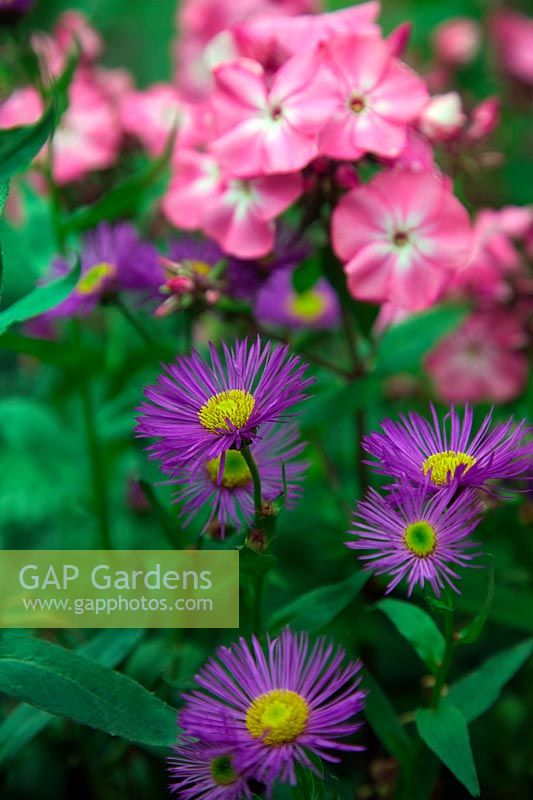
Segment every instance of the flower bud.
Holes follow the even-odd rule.
[[[462,110],[461,99],[457,92],[450,92],[445,94],[434,96],[422,111],[418,121],[419,128],[423,134],[433,141],[443,141],[456,135],[461,129],[465,121],[465,116]]]
[[[475,58],[479,50],[481,35],[479,24],[472,19],[464,18],[457,18],[446,22],[438,26],[434,35],[434,44],[438,60],[453,66],[461,66],[471,63]]]

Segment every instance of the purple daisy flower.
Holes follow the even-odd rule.
[[[220,526],[222,538],[228,525],[238,528],[242,525],[250,526],[254,517],[253,483],[251,474],[240,450],[228,450],[225,455],[224,472],[220,475],[220,456],[204,463],[199,470],[185,469],[178,477],[179,489],[175,496],[175,502],[183,502],[182,510],[187,516],[187,524],[198,513],[208,508],[209,515],[205,526],[206,530],[214,521]],[[262,496],[265,501],[273,501],[283,493],[282,466],[284,462],[286,473],[286,508],[292,508],[301,495],[301,483],[307,466],[303,461],[294,461],[302,452],[305,445],[300,440],[299,428],[296,424],[283,425],[267,423],[250,449],[261,476]]]
[[[358,690],[360,663],[346,662],[343,649],[334,650],[334,645],[321,637],[311,647],[307,633],[294,633],[286,629],[273,640],[267,639],[266,654],[254,636],[250,645],[243,639],[229,648],[221,646],[195,678],[201,688],[185,696],[186,706],[180,714],[180,723],[188,733],[209,738],[214,743],[228,741],[228,731],[237,745],[235,762],[240,770],[271,788],[275,780],[295,784],[297,763],[316,770],[309,755],[314,755],[331,762],[339,761],[338,752],[364,749],[342,740],[358,731],[360,724],[353,717],[362,711],[364,704],[364,692]]]
[[[414,487],[405,484],[387,498],[372,489],[359,505],[350,533],[358,537],[357,541],[346,543],[349,548],[367,553],[359,556],[368,571],[393,576],[386,593],[391,592],[403,578],[407,579],[409,596],[418,583],[422,588],[428,581],[437,596],[444,586],[449,585],[454,591],[459,592],[453,581],[459,577],[451,565],[468,566],[471,559],[480,553],[469,552],[477,545],[468,539],[479,521],[483,509],[475,490],[467,488],[457,495],[455,486],[450,486],[437,493],[430,491],[429,485]]]
[[[237,772],[231,748],[221,745],[206,744],[192,739],[187,739],[174,749],[175,757],[168,759],[171,765],[169,770],[173,781],[170,786],[171,791],[184,800],[251,800],[252,795],[246,778]]]
[[[223,342],[221,356],[211,342],[209,360],[205,360],[195,349],[190,356],[181,356],[173,364],[165,366],[165,373],[159,377],[157,383],[146,388],[144,393],[148,399],[139,409],[140,415],[136,430],[139,437],[156,437],[158,441],[150,447],[152,457],[160,460],[164,471],[175,476],[178,468],[188,465],[193,470],[208,462],[221,456],[220,471],[224,470],[224,456],[228,450],[236,450],[255,441],[263,424],[281,419],[291,407],[305,398],[305,390],[313,381],[304,377],[305,366],[298,356],[289,355],[287,347],[262,343],[258,336],[255,342],[237,341],[231,348]]]
[[[221,248],[214,242],[208,239],[199,239],[185,235],[177,239],[172,240],[169,245],[169,258],[173,261],[179,263],[188,263],[193,271],[201,275],[205,275],[219,262],[227,258]]]
[[[112,296],[120,291],[130,291],[142,293],[148,296],[156,296],[159,288],[164,282],[165,278],[156,249],[150,244],[140,239],[134,227],[128,223],[111,224],[102,223],[84,237],[81,259],[81,276],[73,292],[59,305],[46,314],[49,318],[89,314],[102,299]],[[73,266],[66,259],[58,259],[53,264],[51,277],[56,278],[68,273]]]
[[[531,462],[533,444],[529,438],[529,430],[525,421],[515,424],[513,419],[491,426],[493,410],[488,413],[478,431],[472,434],[473,414],[470,406],[466,404],[462,423],[453,406],[443,420],[442,429],[435,408],[431,405],[433,424],[415,412],[400,417],[401,422],[396,423],[387,418],[382,424],[383,433],[373,433],[363,438],[363,446],[378,462],[369,462],[379,473],[399,478],[404,477],[418,484],[425,482],[426,476],[430,476],[430,486],[441,487],[451,484],[488,489],[487,482],[493,480],[506,480],[523,475]]]
[[[254,306],[254,315],[260,324],[268,324],[297,330],[304,329],[326,330],[335,327],[340,319],[340,308],[337,295],[327,280],[321,279],[311,288],[298,294],[292,286],[292,270],[278,270],[268,278],[257,294]]]

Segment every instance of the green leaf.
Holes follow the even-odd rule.
[[[151,746],[170,746],[176,739],[176,712],[137,683],[124,675],[102,666],[83,656],[38,639],[9,632],[0,636],[0,690],[9,696],[26,702],[51,714],[67,717],[77,722],[127,740]]]
[[[497,654],[486,661],[475,671],[465,676],[452,685],[443,701],[447,705],[452,705],[460,709],[468,722],[474,720],[486,711],[496,702],[503,688],[530,656],[533,651],[533,639],[529,639],[513,647]]]
[[[163,154],[145,167],[117,184],[105,194],[91,205],[79,208],[63,220],[63,230],[65,235],[72,232],[81,231],[92,228],[101,221],[111,221],[134,214],[138,209],[146,192],[164,172],[169,162],[171,156],[175,135],[170,137]]]
[[[273,613],[268,622],[268,628],[280,628],[289,623],[292,628],[312,632],[320,630],[333,620],[340,612],[344,610],[363,588],[369,577],[368,573],[358,571],[341,583],[327,585],[313,590],[297,598],[284,607]]]
[[[4,333],[11,325],[31,319],[55,307],[65,300],[74,289],[79,279],[80,271],[79,262],[68,274],[43,286],[38,287],[6,309],[0,312],[0,334]]]
[[[7,200],[9,192],[9,180],[0,182],[0,215],[2,214],[6,200]]]
[[[309,290],[314,286],[321,276],[321,265],[318,258],[309,259],[301,263],[294,271],[292,275],[292,285],[295,291],[299,294],[303,293]]]
[[[365,667],[363,675],[362,688],[368,691],[365,701],[365,708],[364,712],[368,722],[377,737],[388,752],[397,758],[399,762],[404,763],[411,758],[413,742],[398,719],[398,715],[384,692],[373,676]]]
[[[0,130],[0,181],[4,181],[16,173],[26,170],[52,133],[56,125],[57,111],[55,103],[51,103],[42,116],[35,124],[21,127]]]
[[[0,726],[0,765],[16,755],[28,742],[42,731],[51,721],[53,717],[45,711],[26,704],[21,704],[11,713]],[[142,629],[126,629],[124,630],[106,630],[96,635],[76,649],[76,652],[106,667],[113,668],[125,658],[139,641],[144,633]]]
[[[388,329],[378,341],[376,362],[375,367],[377,373],[382,375],[396,373],[406,370],[416,370],[420,365],[422,359],[440,340],[454,331],[464,319],[467,313],[464,308],[449,306],[439,306],[431,310],[419,313]]]
[[[402,636],[406,638],[426,665],[432,672],[436,671],[443,659],[445,647],[444,638],[433,620],[427,613],[411,603],[392,599],[384,599],[376,604],[377,608],[387,615]]]
[[[473,796],[477,797],[480,793],[480,789],[472,753],[468,728],[465,718],[458,709],[452,706],[445,706],[441,705],[437,710],[419,709],[416,713],[416,723],[420,736],[428,746],[440,759]]]
[[[467,625],[462,628],[458,633],[458,640],[460,644],[471,644],[478,640],[482,632],[491,609],[494,597],[495,583],[494,566],[492,556],[490,556],[490,564],[488,576],[487,594],[483,605],[478,615]]]

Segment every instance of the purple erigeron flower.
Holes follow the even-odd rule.
[[[417,484],[423,484],[429,475],[431,487],[438,489],[450,484],[488,489],[487,482],[494,480],[509,480],[523,475],[531,462],[533,447],[526,422],[515,423],[513,419],[491,426],[493,410],[488,413],[477,432],[472,434],[473,415],[472,408],[466,404],[462,423],[453,406],[443,419],[442,430],[435,407],[431,406],[433,424],[415,412],[400,416],[401,421],[397,423],[387,419],[382,423],[382,433],[373,433],[363,438],[363,447],[378,461],[369,463],[379,473],[396,478],[404,477]],[[445,428],[449,422],[449,432]]]
[[[173,364],[165,366],[165,373],[159,376],[157,383],[144,389],[148,401],[141,405],[136,432],[139,437],[157,437],[157,442],[149,447],[153,458],[160,460],[163,471],[176,477],[183,465],[195,470],[213,459],[221,457],[220,468],[222,475],[225,455],[228,450],[238,450],[257,439],[264,424],[286,418],[288,410],[306,397],[305,390],[314,380],[304,378],[305,366],[298,356],[290,355],[286,346],[263,344],[258,337],[252,344],[248,340],[236,341],[232,348],[223,342],[220,356],[211,342],[208,361],[195,350],[188,356],[181,356]]]
[[[364,693],[358,688],[360,680],[360,662],[345,662],[345,652],[321,637],[311,647],[307,633],[294,633],[286,628],[277,638],[267,640],[265,652],[254,635],[250,645],[243,639],[230,647],[221,647],[195,677],[200,687],[185,696],[186,704],[179,717],[180,724],[189,735],[207,737],[212,744],[235,742],[235,763],[239,771],[265,784],[270,790],[275,780],[296,784],[296,764],[316,770],[309,756],[314,755],[331,762],[339,762],[338,753],[364,749],[346,742],[362,725],[353,719],[364,708]]]
[[[436,493],[429,489],[429,478],[425,486],[414,487],[405,483],[386,498],[371,488],[358,507],[350,533],[357,537],[356,541],[346,543],[349,548],[363,552],[359,557],[367,570],[379,574],[388,574],[393,577],[387,588],[389,594],[405,577],[409,596],[418,583],[422,588],[428,581],[436,595],[446,584],[458,593],[454,580],[459,578],[452,565],[464,567],[480,552],[471,552],[478,545],[468,538],[477,525],[483,510],[475,489],[467,488],[458,493],[455,486],[449,486]]]
[[[222,539],[228,526],[239,527],[252,524],[254,516],[254,504],[252,476],[241,452],[229,449],[225,455],[224,472],[220,475],[220,456],[206,462],[197,470],[186,467],[179,473],[177,481],[179,487],[174,500],[183,503],[182,512],[187,515],[186,524],[190,522],[193,517],[207,509],[209,513],[205,529],[215,522],[219,525]],[[307,466],[304,462],[294,460],[303,453],[304,445],[300,440],[299,430],[296,424],[281,425],[267,422],[263,427],[260,435],[250,448],[261,478],[262,496],[265,501],[273,501],[283,493],[282,465],[285,464],[286,478],[286,508],[294,507],[301,494],[301,485]]]
[[[213,745],[190,739],[175,747],[174,756],[169,759],[169,770],[172,780],[170,790],[183,800],[251,800],[252,796],[246,777],[239,774],[235,768],[234,757],[231,748],[224,745]]]
[[[154,247],[141,239],[132,225],[128,223],[119,223],[115,225],[102,223],[84,237],[81,259],[81,275],[73,292],[60,304],[45,315],[50,318],[89,314],[100,301],[121,291],[130,291],[149,297],[157,296],[159,287],[164,281],[164,274]],[[73,266],[64,259],[58,259],[53,263],[50,277],[55,279],[68,273]]]
[[[207,239],[198,239],[189,235],[184,235],[177,239],[173,239],[169,244],[169,248],[168,252],[170,260],[182,264],[188,265],[192,271],[202,276],[207,275],[212,268],[221,261],[226,259],[227,257],[217,243]]]
[[[296,330],[301,329],[328,330],[336,326],[340,319],[340,308],[337,295],[329,283],[324,279],[319,280],[314,286],[301,293],[297,293],[292,284],[292,270],[278,270],[266,281],[257,294],[254,306],[254,316],[260,324],[274,325]]]

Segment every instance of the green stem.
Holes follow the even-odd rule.
[[[80,390],[88,453],[94,503],[100,531],[100,547],[106,550],[111,548],[108,518],[108,508],[107,485],[103,457],[95,422],[94,406],[89,385],[82,375],[80,383]]]
[[[455,648],[457,643],[454,637],[453,610],[447,608],[444,612],[445,636],[445,650],[443,659],[436,677],[430,700],[430,708],[438,708],[441,698],[442,690],[446,682],[451,665]]]
[[[117,297],[115,301],[115,305],[119,309],[123,316],[147,346],[150,349],[156,351],[160,349],[157,342],[144,327],[137,318],[125,304],[121,298]]]
[[[254,502],[256,521],[256,525],[260,524],[263,513],[261,481],[258,469],[255,461],[251,452],[250,446],[248,444],[240,449],[252,477],[254,492]]]

